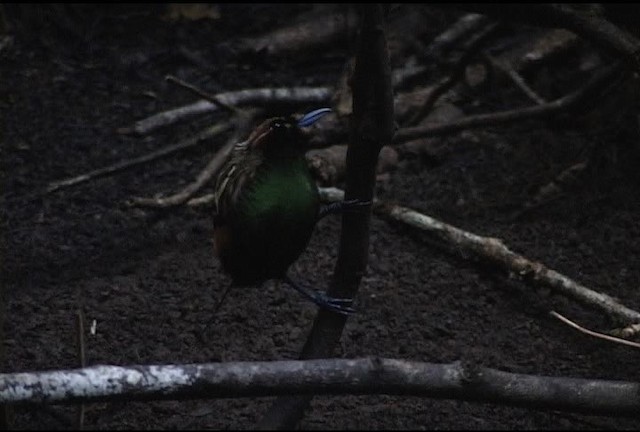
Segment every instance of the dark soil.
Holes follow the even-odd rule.
[[[87,363],[120,365],[291,359],[298,356],[317,309],[288,287],[269,283],[259,288],[232,291],[206,336],[201,337],[217,300],[229,282],[212,256],[212,220],[206,209],[161,212],[128,208],[123,203],[131,197],[175,192],[192,180],[216,149],[205,146],[116,175],[99,179],[34,200],[22,199],[54,181],[148,152],[175,142],[224,117],[208,117],[169,128],[144,139],[119,135],[115,130],[147,116],[194,100],[190,93],[163,80],[170,73],[211,92],[261,86],[334,85],[348,55],[341,45],[312,58],[227,60],[217,43],[238,35],[254,35],[282,24],[308,6],[220,5],[220,20],[160,20],[163,8],[139,7],[86,10],[72,18],[83,25],[69,27],[47,21],[14,28],[13,43],[0,52],[0,112],[3,118],[2,173],[3,290],[7,301],[4,328],[5,371],[16,372],[78,367],[75,324],[77,308],[83,307],[87,323],[97,322],[97,334],[87,336]],[[593,329],[609,329],[616,324],[565,299],[511,280],[502,273],[444,253],[413,230],[373,218],[369,266],[356,302],[359,313],[348,320],[338,355],[349,358],[373,355],[441,363],[463,359],[506,371],[545,375],[640,381],[639,351],[584,336],[546,314],[550,307]],[[405,159],[398,170],[378,183],[377,196],[414,208],[475,233],[501,238],[514,250],[542,262],[585,285],[617,297],[630,308],[640,309],[640,237],[638,188],[622,183],[601,187],[586,186],[541,209],[523,222],[509,222],[508,214],[527,199],[533,187],[549,182],[563,167],[570,166],[591,137],[538,121],[459,135],[443,139],[449,148],[436,163]],[[488,429],[532,429],[637,428],[637,421],[453,401],[390,396],[321,397],[315,398],[300,427],[311,429]],[[97,429],[252,428],[270,406],[271,397],[199,401],[95,404],[87,407],[86,427]],[[319,288],[327,286],[336,258],[341,219],[332,216],[320,222],[309,246],[290,271],[296,278]],[[75,407],[14,407],[13,426],[19,429],[68,428],[55,413],[74,419]],[[445,29],[446,19],[432,33]]]

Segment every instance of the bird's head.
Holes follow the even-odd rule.
[[[291,116],[287,117],[276,117],[268,119],[261,123],[250,135],[248,139],[249,146],[253,150],[261,150],[266,158],[279,156],[296,155],[302,153],[307,150],[303,144],[304,139],[300,129],[301,128],[310,126],[326,114],[332,111],[328,108],[322,108],[309,112],[297,120]]]

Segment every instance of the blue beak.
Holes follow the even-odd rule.
[[[304,115],[298,122],[298,127],[305,127],[309,126],[313,124],[322,117],[326,114],[332,111],[330,108],[321,108],[310,112]]]

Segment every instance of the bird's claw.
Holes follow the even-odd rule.
[[[372,204],[372,200],[350,199],[351,200],[338,201],[324,206],[320,209],[319,218],[320,219],[330,214],[335,214],[347,211],[353,212],[354,211],[361,211],[368,207]]]
[[[346,200],[342,202],[343,204],[343,211],[357,211],[370,206],[372,204],[372,200],[350,199],[352,200]]]
[[[283,278],[285,282],[286,282],[305,297],[309,299],[319,306],[340,314],[347,316],[356,312],[350,305],[354,302],[349,298],[336,298],[329,296],[326,292],[309,289],[295,282],[287,274]]]
[[[316,296],[317,304],[330,310],[337,313],[344,315],[350,315],[356,312],[356,310],[350,306],[353,304],[353,299],[347,298],[336,298],[328,296],[324,291],[319,291],[321,292],[316,292]]]

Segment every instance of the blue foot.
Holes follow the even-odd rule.
[[[282,279],[305,297],[312,301],[319,306],[337,313],[348,316],[356,312],[351,306],[354,300],[346,298],[336,298],[328,296],[324,291],[314,291],[301,286],[295,282],[290,277],[286,276]]]
[[[353,200],[348,200],[336,202],[321,207],[319,214],[319,220],[326,216],[330,214],[334,214],[341,213],[345,211],[358,211],[368,208],[372,203],[371,199],[366,201],[358,199],[351,199]]]

